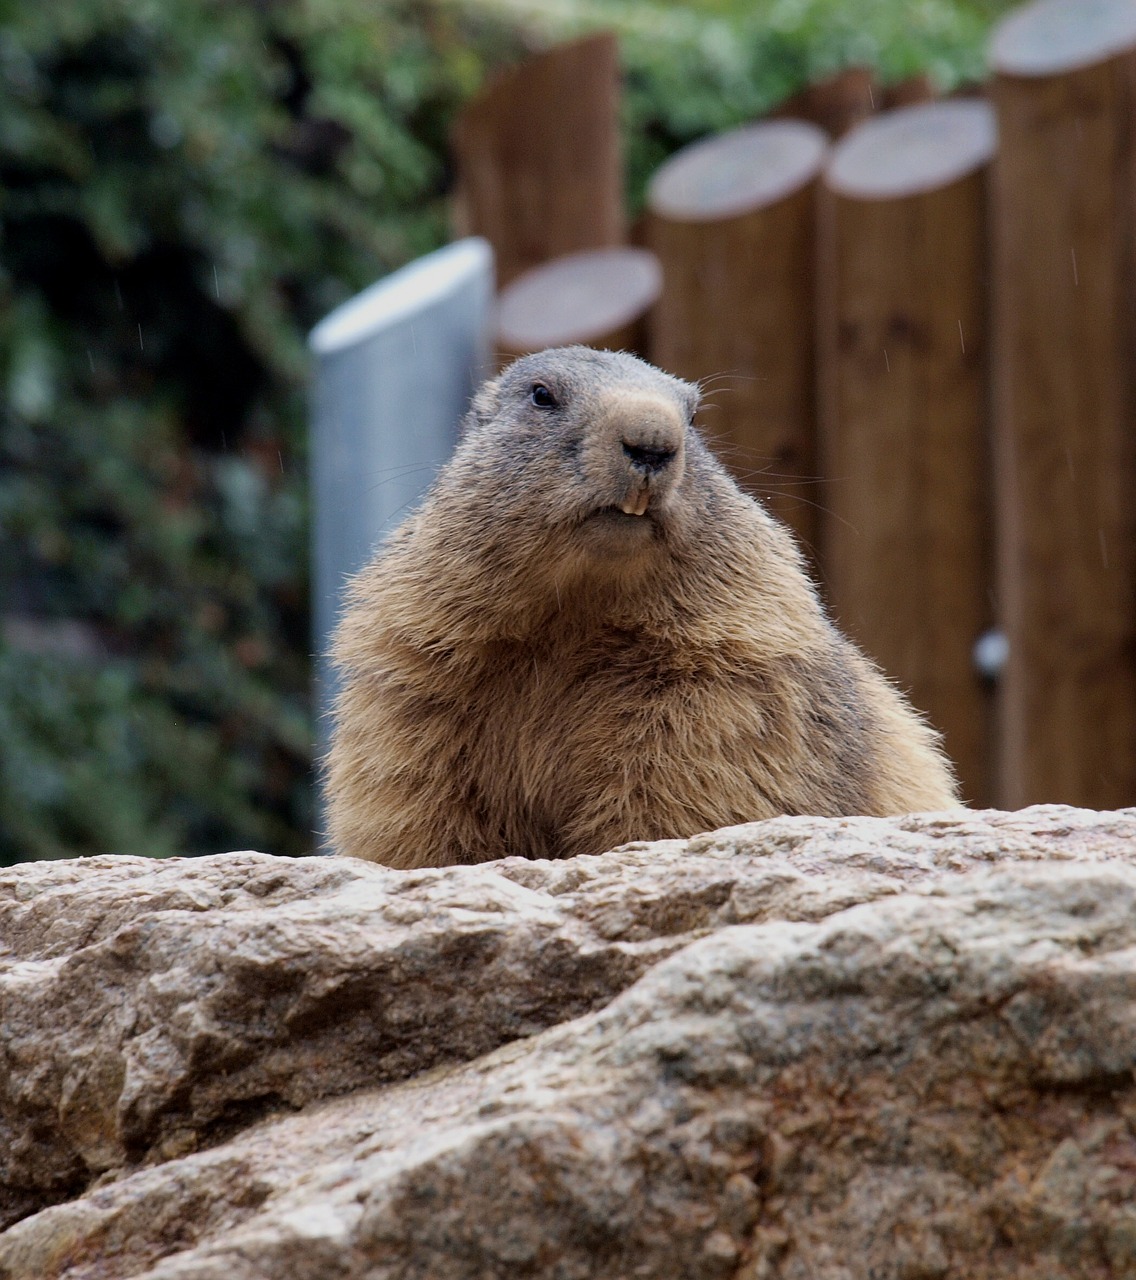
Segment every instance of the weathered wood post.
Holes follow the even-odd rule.
[[[990,50],[1001,150],[994,172],[995,350],[994,410],[998,515],[998,602],[1010,649],[1002,693],[1001,804],[1011,807],[1044,800],[1107,808],[1136,804],[1136,5],[1131,0],[1045,0],[1012,13],[996,30]]]
[[[423,494],[455,444],[459,421],[478,382],[490,372],[489,346],[493,284],[492,252],[484,240],[470,237],[396,271],[331,313],[311,333],[310,346],[317,359],[312,407],[311,457],[313,505],[313,617],[317,662],[317,707],[326,712],[333,692],[333,676],[327,660],[327,642],[339,612],[345,578],[364,564],[376,546]]]
[[[851,66],[810,84],[786,99],[770,114],[773,119],[788,118],[807,121],[819,126],[833,138],[839,138],[881,108],[883,91],[872,68],[864,66]]]
[[[501,75],[459,115],[453,137],[457,176],[457,218],[463,231],[486,237],[494,247],[499,284],[506,285],[529,268],[549,259],[578,251],[620,245],[625,233],[619,118],[620,91],[617,40],[611,32],[558,45]]]
[[[821,349],[822,568],[832,608],[842,624],[942,732],[969,802],[991,803],[989,697],[972,663],[973,644],[990,622],[991,522],[989,514],[986,182],[995,142],[994,116],[985,102],[957,101],[914,106],[875,117],[857,128],[836,148],[825,174],[822,202]]]
[[[499,360],[503,363],[514,357],[552,346],[579,344],[643,354],[645,350],[644,320],[659,296],[662,284],[661,268],[655,255],[644,249],[620,248],[566,255],[529,271],[501,291],[497,311],[497,345]]]
[[[793,528],[808,550],[815,544],[815,205],[817,178],[827,152],[827,136],[816,125],[788,120],[762,122],[684,148],[657,172],[649,187],[647,239],[663,263],[664,289],[651,320],[651,359],[681,377],[706,383],[705,428],[739,481]]]

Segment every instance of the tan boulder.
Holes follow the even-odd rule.
[[[0,871],[0,1210],[0,1278],[16,1280],[331,1278],[716,1277],[840,1280],[933,1277],[1136,1277],[1136,811],[1101,814],[1048,806],[1013,814],[963,812],[898,819],[784,819],[558,863],[517,861],[404,873],[343,859],[284,860],[250,852],[162,863],[128,857],[26,865]]]

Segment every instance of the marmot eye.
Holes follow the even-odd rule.
[[[553,409],[557,407],[557,401],[547,386],[541,383],[535,383],[531,389],[531,400],[534,406],[541,409]]]

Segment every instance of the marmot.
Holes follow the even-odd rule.
[[[336,850],[398,867],[472,863],[512,855],[549,859],[600,852],[631,840],[676,837],[779,814],[882,815],[955,806],[956,788],[935,735],[881,674],[828,620],[789,531],[737,487],[692,425],[699,390],[627,354],[571,346],[522,357],[478,391],[454,455],[422,503],[351,584],[333,655],[344,676],[328,763],[328,828]]]

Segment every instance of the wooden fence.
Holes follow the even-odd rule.
[[[588,97],[562,91],[582,46],[550,51],[528,70],[524,101],[494,88],[457,133],[461,191],[505,192],[518,165],[517,114],[524,115],[524,186],[554,208],[589,208],[569,244],[586,272],[594,250],[607,254],[602,288],[575,288],[566,314],[522,305],[534,271],[573,274],[561,221],[527,217],[520,249],[502,208],[462,196],[466,228],[488,237],[504,262],[531,267],[505,283],[499,309],[510,325],[500,351],[514,353],[564,341],[618,342],[709,388],[703,425],[740,481],[797,531],[835,616],[943,731],[969,802],[1007,807],[1055,801],[1104,808],[1136,804],[1136,6],[1130,0],[1040,0],[1005,19],[990,44],[991,81],[980,97],[931,103],[925,80],[900,85],[894,109],[863,72],[850,72],[795,99],[778,117],[687,148],[655,175],[634,249],[613,243],[611,157],[616,155],[617,71],[610,44],[596,44]],[[601,115],[609,132],[594,164],[563,168],[564,137],[594,136]],[[644,249],[658,258],[658,285],[645,284]],[[534,83],[544,76],[559,89],[543,96]]]

